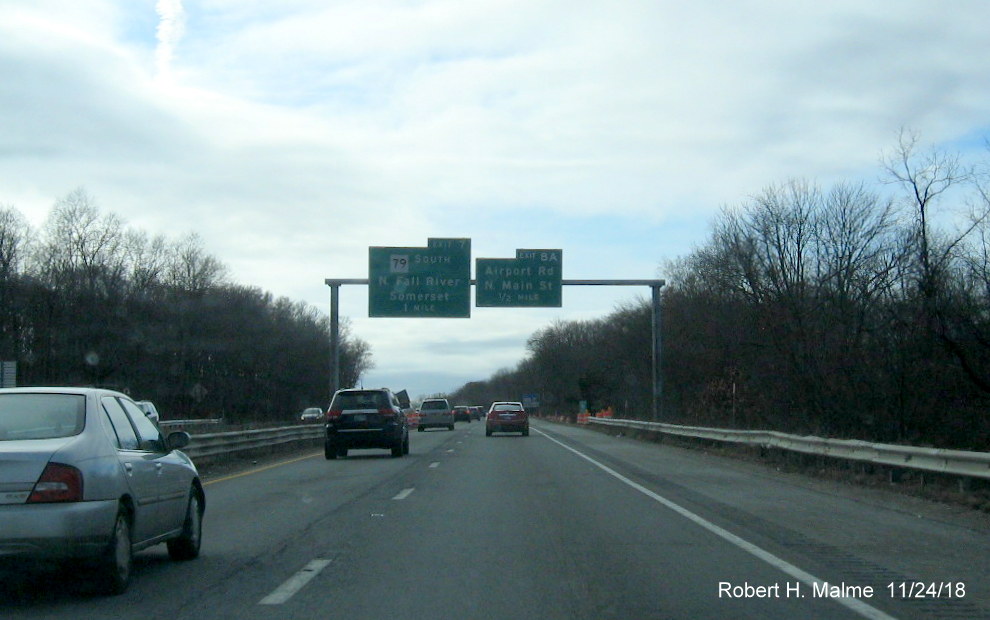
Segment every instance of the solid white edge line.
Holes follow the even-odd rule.
[[[275,590],[257,603],[260,605],[280,605],[287,601],[331,563],[331,560],[321,559],[315,559],[310,562],[301,570],[291,577]]]
[[[414,492],[415,488],[406,488],[401,491],[395,496],[391,499],[396,500],[403,500],[405,499]]]
[[[614,470],[539,430],[534,429],[546,438],[589,462],[603,471],[705,529],[789,575],[811,586],[828,583],[816,577],[763,549],[712,523],[622,475]],[[829,597],[835,602],[846,607],[864,617],[876,620],[895,620],[895,618],[871,606],[856,598],[846,597]]]

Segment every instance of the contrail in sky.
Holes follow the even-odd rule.
[[[159,22],[157,30],[157,46],[155,56],[157,75],[161,77],[171,74],[171,62],[173,58],[175,48],[184,33],[184,25],[185,15],[182,5],[182,0],[157,0],[156,11],[159,17]]]

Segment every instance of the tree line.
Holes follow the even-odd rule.
[[[227,266],[206,251],[200,237],[192,232],[174,241],[130,228],[119,216],[101,210],[92,196],[80,188],[57,200],[40,229],[34,230],[13,205],[0,205],[0,360],[17,362],[17,384],[24,386],[57,385],[93,385],[121,389],[137,399],[153,400],[165,419],[219,417],[236,422],[288,420],[304,407],[327,405],[329,397],[329,319],[311,306],[230,281]],[[345,332],[341,344],[341,380],[344,385],[356,384],[361,373],[371,367],[371,351],[365,342]]]
[[[709,237],[690,254],[666,265],[662,304],[663,378],[662,418],[665,422],[817,434],[825,436],[980,450],[990,450],[990,198],[987,169],[964,165],[957,155],[920,147],[917,136],[904,131],[895,148],[882,157],[882,185],[875,188],[860,182],[839,183],[827,189],[799,179],[773,185],[736,206],[723,208],[711,224]],[[647,419],[651,416],[650,303],[641,301],[626,304],[600,320],[556,322],[529,337],[526,357],[515,367],[462,387],[451,397],[458,402],[489,402],[539,392],[542,411],[575,414],[581,400],[594,410],[612,406],[617,416]]]

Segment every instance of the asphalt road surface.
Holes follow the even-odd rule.
[[[533,421],[531,436],[508,435],[485,438],[483,423],[459,423],[455,431],[411,433],[411,455],[396,459],[383,450],[353,451],[347,459],[330,461],[315,452],[208,481],[202,556],[184,564],[170,561],[163,546],[138,553],[130,590],[118,597],[99,597],[87,589],[86,576],[75,571],[17,567],[0,572],[0,618],[132,619],[164,620],[326,618],[631,619],[654,618],[990,618],[990,532],[981,516],[896,496],[778,473],[767,467],[663,445],[645,443],[581,428]]]

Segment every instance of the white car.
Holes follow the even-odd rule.
[[[88,388],[0,388],[0,557],[50,560],[52,561],[87,559],[95,571],[79,574],[96,579],[99,589],[111,595],[125,591],[131,577],[133,552],[164,542],[174,560],[189,560],[199,556],[205,498],[198,473],[190,458],[179,450],[190,442],[190,435],[180,430],[164,436],[158,426],[125,394],[108,390]]]
[[[423,431],[429,428],[446,428],[449,430],[454,430],[455,426],[454,414],[448,400],[444,398],[438,399],[430,399],[424,400],[420,407],[420,416],[417,431]]]
[[[298,419],[303,423],[318,423],[324,421],[325,417],[325,412],[321,409],[317,407],[311,407],[303,410]]]

